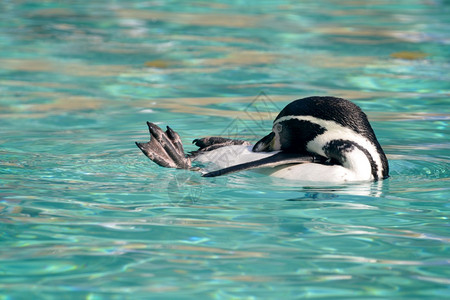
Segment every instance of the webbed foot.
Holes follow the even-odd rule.
[[[160,127],[153,123],[147,122],[150,133],[150,141],[146,143],[141,143],[137,142],[135,143],[148,158],[157,164],[164,167],[172,168],[191,169],[191,159],[185,156],[183,146],[179,135],[168,126],[165,133]]]

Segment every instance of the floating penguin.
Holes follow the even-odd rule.
[[[272,131],[253,146],[249,142],[218,137],[206,137],[192,141],[200,149],[186,155],[179,135],[168,126],[165,132],[153,123],[147,122],[151,136],[149,143],[135,143],[148,158],[163,167],[197,170],[202,172],[204,177],[213,177],[246,170],[256,169],[269,175],[292,180],[337,183],[361,181],[374,181],[387,178],[389,170],[387,159],[364,112],[356,105],[345,99],[333,97],[319,97],[315,96],[296,100],[287,105],[278,115],[274,121]],[[214,171],[192,167],[193,162],[216,166]]]

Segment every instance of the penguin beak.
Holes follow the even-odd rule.
[[[254,152],[268,152],[277,150],[279,149],[274,149],[275,141],[275,134],[276,133],[272,132],[271,133],[267,135],[257,142],[254,146],[252,150]]]

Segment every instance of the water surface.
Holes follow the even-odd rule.
[[[295,1],[196,1],[93,1],[0,2],[0,299],[303,299],[440,299],[449,294],[449,127],[449,3],[445,1],[311,1],[303,4]],[[273,117],[290,101],[312,95],[329,95],[347,98],[360,105],[367,114],[390,161],[391,177],[383,182],[334,186],[302,185],[249,172],[214,178],[201,178],[198,173],[161,168],[151,163],[135,146],[133,141],[147,141],[146,120],[170,126],[179,132],[188,151],[196,149],[189,143],[195,138],[210,135],[240,137],[255,141],[270,130]]]

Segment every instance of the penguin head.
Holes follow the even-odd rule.
[[[314,96],[293,101],[282,110],[274,120],[272,132],[257,142],[253,148],[253,152],[280,151],[304,154],[310,154],[319,155],[334,160],[343,165],[347,162],[353,149],[357,148],[364,153],[372,166],[372,174],[375,179],[388,177],[388,166],[386,157],[364,112],[355,104],[345,99],[333,97],[322,97]]]

